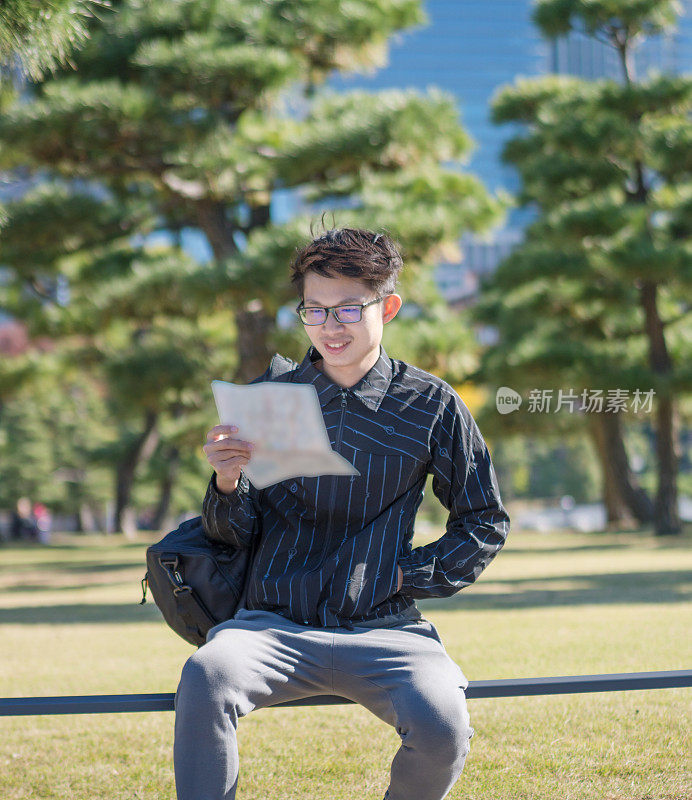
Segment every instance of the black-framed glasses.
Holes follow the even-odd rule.
[[[362,310],[366,307],[379,302],[385,298],[379,297],[364,304],[345,304],[333,307],[304,307],[301,302],[296,309],[302,322],[306,325],[322,325],[327,321],[328,313],[331,311],[338,322],[348,324],[361,321],[362,315]]]

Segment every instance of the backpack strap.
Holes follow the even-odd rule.
[[[268,372],[269,372],[269,378],[274,378],[295,370],[299,365],[298,363],[278,353],[275,353],[271,360]]]

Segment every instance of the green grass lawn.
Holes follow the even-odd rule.
[[[659,541],[647,534],[542,534],[513,531],[503,552],[474,586],[444,600],[417,601],[422,613],[436,625],[448,651],[470,680],[676,669],[692,666],[690,585],[692,538]],[[174,691],[185,659],[195,650],[166,628],[154,604],[138,605],[147,538],[133,543],[118,537],[61,537],[48,547],[0,547],[0,696],[20,696]],[[692,693],[688,688],[468,701],[475,733],[464,773],[447,797],[453,800],[611,800],[690,800],[692,796],[689,738]],[[171,758],[173,713],[0,718],[0,799],[61,798],[78,800],[175,798]],[[358,705],[260,709],[241,720],[238,732],[241,761],[238,800],[381,800],[388,782],[389,766],[400,741],[396,731]]]

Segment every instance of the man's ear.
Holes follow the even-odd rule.
[[[383,322],[385,324],[393,319],[397,314],[401,307],[403,302],[401,297],[397,294],[392,294],[387,296],[386,296],[383,302]]]

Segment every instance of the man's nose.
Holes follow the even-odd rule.
[[[327,315],[327,318],[323,324],[323,327],[328,330],[332,329],[337,330],[342,328],[343,324],[338,321],[335,316],[334,310],[330,310]]]

